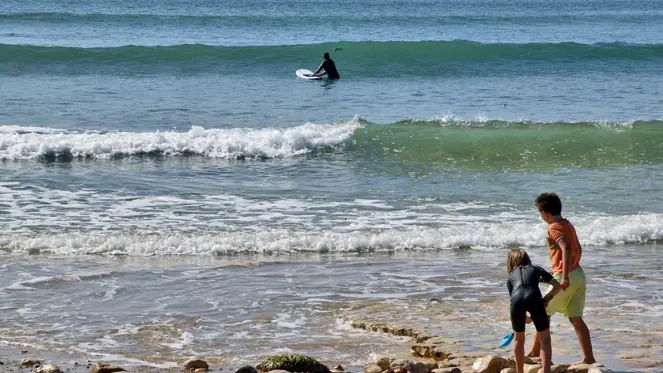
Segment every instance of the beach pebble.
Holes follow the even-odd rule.
[[[235,373],[257,373],[257,371],[254,367],[247,365],[245,366],[243,366],[236,370]]]
[[[382,357],[376,361],[376,363],[383,371],[391,368],[390,359],[386,357]]]
[[[439,368],[432,371],[434,373],[460,373],[462,372],[460,368],[456,367],[449,367],[445,368]]]
[[[412,361],[404,359],[392,359],[390,363],[390,367],[391,369],[395,369],[402,368],[408,371],[412,370],[411,369],[414,364]]]
[[[566,372],[566,371],[569,366],[569,364],[555,364],[551,366],[551,373],[562,373]]]
[[[266,373],[292,373],[286,370],[276,369],[277,370],[272,370]]]
[[[412,355],[419,357],[431,358],[437,360],[445,360],[449,358],[452,354],[438,349],[438,346],[433,344],[418,344],[411,346]]]
[[[477,373],[500,373],[503,368],[511,367],[512,364],[513,363],[499,356],[491,355],[477,359],[472,366],[473,371]]]
[[[486,357],[485,353],[477,352],[479,353],[467,353],[459,354],[461,353],[456,354],[455,358],[469,358],[476,359],[484,357]],[[494,356],[492,355],[487,355],[490,356]]]
[[[438,368],[439,368],[439,366],[437,362],[428,362],[424,363],[426,364],[428,371],[432,371]]]
[[[505,368],[501,370],[500,373],[515,373],[517,372],[515,368]]]
[[[446,362],[453,364],[457,364],[454,366],[462,367],[467,366],[471,368],[476,360],[477,359],[469,358],[459,358],[455,359],[451,359]]]
[[[343,367],[340,365],[338,365],[332,369],[332,372],[343,372],[345,371]],[[388,359],[387,361],[387,367],[388,365]],[[379,363],[378,365],[380,365],[382,367]]]
[[[613,371],[603,366],[592,366],[588,371],[588,373],[612,373]]]
[[[408,373],[408,371],[404,368],[396,368],[390,371],[393,373]]]
[[[34,373],[62,373],[62,372],[57,366],[50,364],[46,364],[38,367],[33,370]]]
[[[114,366],[107,364],[99,362],[96,363],[90,367],[90,373],[113,373],[117,372],[126,371],[126,370],[120,367]]]
[[[196,368],[194,371],[194,373],[208,373],[209,371],[208,369],[204,368]]]
[[[365,373],[382,373],[383,369],[378,365],[376,364],[369,364],[364,367],[364,369]]]
[[[199,368],[209,369],[209,365],[204,361],[199,359],[189,359],[191,360],[187,360],[184,364],[184,369],[187,370],[192,370],[192,371]]]
[[[588,373],[589,369],[593,367],[592,366],[587,364],[576,364],[572,365],[567,368],[567,372],[574,373]]]
[[[538,372],[542,367],[543,366],[539,364],[533,365],[525,364],[524,367],[523,372],[526,373],[538,373]]]
[[[411,369],[411,373],[428,373],[429,369],[428,369],[427,365],[421,362],[418,362],[414,364]]]
[[[28,368],[32,367],[36,365],[40,365],[40,361],[36,359],[30,358],[26,358],[21,360],[20,365],[21,368]]]

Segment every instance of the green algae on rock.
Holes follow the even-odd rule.
[[[289,372],[326,373],[330,373],[329,368],[315,359],[304,355],[294,355],[274,355],[267,358],[260,363],[256,368],[261,371],[266,372],[277,369],[291,371]]]

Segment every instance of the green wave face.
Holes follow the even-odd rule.
[[[663,164],[663,121],[656,121],[625,123],[533,123],[527,122],[513,123],[498,121],[474,122],[403,121],[390,125],[367,124],[356,131],[351,142],[347,143],[346,149],[363,157],[387,160],[402,164],[480,169],[542,169],[574,167],[578,168],[617,165]]]
[[[282,70],[287,73],[308,63],[313,67],[318,63],[323,52],[328,51],[344,71],[355,76],[414,76],[436,74],[482,74],[494,72],[515,71],[532,66],[541,69],[543,65],[585,64],[587,68],[596,68],[596,64],[617,69],[631,64],[653,63],[658,66],[663,60],[663,45],[638,45],[619,43],[587,44],[570,43],[488,44],[466,41],[424,41],[420,42],[346,42],[306,45],[257,46],[211,46],[198,44],[170,46],[128,46],[108,48],[82,48],[0,44],[0,66],[6,71],[21,73],[33,71],[79,73],[111,71],[138,72],[168,72],[179,71],[189,73],[219,72],[229,74],[262,71],[273,73]]]

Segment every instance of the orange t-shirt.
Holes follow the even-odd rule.
[[[549,255],[553,273],[558,274],[562,274],[563,264],[563,253],[557,242],[562,238],[566,238],[571,252],[571,256],[570,261],[567,265],[569,273],[578,268],[580,268],[580,262],[582,251],[574,226],[565,218],[550,225],[548,229],[548,235],[547,239],[549,250]]]

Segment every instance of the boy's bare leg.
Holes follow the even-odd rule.
[[[537,331],[535,335],[533,344],[527,356],[531,358],[540,357],[540,352],[542,347],[540,341],[540,333]],[[550,326],[550,321],[551,317],[552,316],[548,315],[549,324]],[[550,327],[548,330],[548,335],[550,335]]]
[[[525,332],[514,332],[515,336],[514,340],[514,355],[516,363],[516,373],[523,373],[524,369],[524,354]]]
[[[592,364],[596,362],[593,353],[591,338],[590,332],[582,317],[571,317],[569,319],[572,324],[574,328],[579,342],[584,356],[583,360],[577,363]]]
[[[533,343],[529,353],[526,355],[529,357],[539,357],[540,355],[541,346],[540,339],[540,334],[541,333],[537,332],[535,334]],[[548,335],[549,333],[549,328],[548,330]]]
[[[542,373],[550,373],[552,357],[552,350],[550,333],[550,329],[547,329],[544,331],[536,333],[539,338],[540,343],[541,347],[541,355]]]

